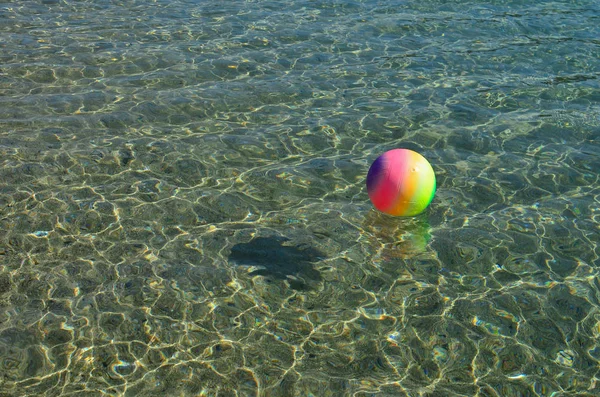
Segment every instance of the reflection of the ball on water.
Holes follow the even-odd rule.
[[[369,242],[378,252],[376,260],[381,261],[392,261],[396,258],[404,258],[413,257],[418,254],[424,253],[431,238],[429,223],[425,216],[406,218],[391,217],[376,211],[371,211],[367,214],[363,227],[365,233],[368,237]]]

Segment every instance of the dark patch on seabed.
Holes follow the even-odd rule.
[[[254,238],[250,242],[237,244],[233,246],[229,257],[230,261],[242,266],[261,267],[249,273],[251,276],[257,275],[264,276],[268,280],[272,278],[283,280],[287,280],[293,289],[302,290],[310,289],[310,282],[317,282],[322,279],[319,271],[314,268],[314,263],[325,255],[312,247],[288,245],[289,239],[284,237],[275,236],[271,237],[262,237]]]

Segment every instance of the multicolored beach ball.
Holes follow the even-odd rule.
[[[420,154],[408,149],[394,149],[384,153],[375,160],[369,170],[366,183],[369,196],[372,203],[379,211],[396,216],[414,216],[425,210],[434,197],[436,189],[436,181],[434,171],[429,162]]]

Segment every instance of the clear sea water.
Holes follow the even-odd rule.
[[[518,1],[130,0],[25,0],[0,2],[0,396],[468,396],[600,396],[600,1]],[[366,193],[365,178],[370,163],[384,151],[400,147],[417,150],[430,160],[437,175],[438,193],[426,212],[414,218],[394,218],[374,211]]]

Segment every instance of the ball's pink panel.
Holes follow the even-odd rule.
[[[385,153],[375,161],[380,163],[376,168],[377,176],[373,175],[375,184],[372,189],[368,189],[370,198],[374,206],[381,211],[385,212],[393,207],[396,203],[399,190],[401,190],[404,181],[408,174],[408,163],[406,160],[410,152],[404,149],[395,149]]]

